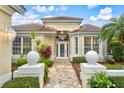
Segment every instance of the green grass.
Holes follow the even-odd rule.
[[[40,86],[39,85],[39,81],[38,77],[21,77],[19,78],[15,78],[11,80],[6,82],[2,87],[3,88],[39,88]]]
[[[110,81],[114,84],[115,84],[115,87],[118,88],[124,88],[124,77],[120,76],[111,76],[113,77],[109,77]]]
[[[102,64],[108,68],[106,69],[113,69],[118,70],[122,69],[123,65],[119,64]]]

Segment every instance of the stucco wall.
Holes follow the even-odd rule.
[[[10,72],[11,72],[11,58],[12,48],[11,50],[12,46],[11,42],[5,41],[4,42],[0,41],[0,76],[1,76]]]
[[[6,35],[5,37],[5,32],[4,28],[7,27],[9,26],[7,25],[9,25],[11,20],[11,16],[4,12],[0,9],[0,21],[1,19],[0,24],[0,34],[1,32],[0,37],[0,76],[1,76],[10,72],[11,72],[11,60],[12,46],[12,42],[10,42],[10,41],[7,37],[9,36]],[[4,7],[5,9],[5,6]]]

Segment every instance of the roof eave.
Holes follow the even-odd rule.
[[[24,14],[26,11],[26,9],[21,5],[7,5],[15,11],[23,15],[24,15]]]

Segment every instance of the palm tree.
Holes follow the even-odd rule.
[[[107,24],[103,26],[101,30],[102,30],[100,36],[101,40],[107,40],[109,43],[112,39],[113,38],[117,38],[117,39],[122,41],[124,33],[124,14],[123,14],[118,18],[113,18],[109,20],[111,21]]]
[[[32,49],[34,52],[35,48],[35,42],[34,44],[36,35],[35,31],[33,31],[30,33],[30,37],[32,40]]]

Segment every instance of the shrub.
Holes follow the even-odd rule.
[[[45,63],[45,67],[44,72],[45,72],[44,79],[46,82],[48,79],[48,67],[52,66],[53,63],[54,62],[49,59],[41,59],[40,58],[39,63]]]
[[[39,63],[45,63],[48,67],[52,66],[53,63],[54,62],[49,59],[41,59],[40,58]]]
[[[123,58],[124,54],[123,52],[124,48],[123,44],[119,41],[112,41],[111,44],[111,46],[113,58],[115,61],[120,62],[124,61],[124,56]]]
[[[111,88],[115,87],[115,85],[111,83],[106,73],[102,72],[98,72],[96,73],[92,76],[90,76],[92,77],[88,79],[88,85],[89,83],[91,87],[94,88]]]
[[[42,44],[39,50],[38,51],[41,57],[44,58],[50,58],[52,51],[51,50],[51,46],[45,45],[47,44]]]
[[[115,87],[118,88],[124,88],[124,77],[120,76],[111,76],[113,77],[109,77],[110,81],[115,84]]]
[[[21,77],[19,78],[15,78],[11,80],[6,82],[2,87],[3,88],[39,88],[40,86],[39,85],[39,81],[38,77]]]
[[[19,66],[23,65],[27,63],[27,61],[24,55],[22,53],[19,58],[19,59],[16,60],[16,65]]]
[[[45,67],[44,72],[45,72],[44,76],[44,80],[47,81],[48,79],[48,67],[45,63]]]
[[[73,63],[82,63],[86,62],[86,60],[84,56],[80,56],[78,57],[73,57]]]

